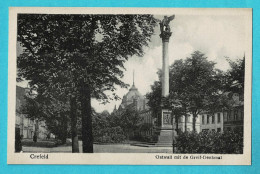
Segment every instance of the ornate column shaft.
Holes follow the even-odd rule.
[[[163,97],[167,97],[169,94],[169,62],[168,49],[169,39],[172,33],[171,32],[163,31],[161,35],[160,36],[162,39],[162,43],[163,47],[162,52],[163,57],[162,70],[162,95]]]

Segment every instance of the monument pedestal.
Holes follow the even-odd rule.
[[[158,146],[172,146],[173,140],[173,120],[171,114],[171,110],[166,109],[162,109],[161,114],[160,124],[156,132],[158,136],[158,140],[156,144]]]

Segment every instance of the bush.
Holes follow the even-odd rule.
[[[112,142],[117,143],[125,141],[126,138],[124,134],[123,135],[123,130],[121,129],[122,128],[118,126],[116,127],[109,128],[108,133],[108,134],[111,138]]]
[[[103,129],[105,130],[100,130],[99,133],[94,134],[94,141],[98,143],[119,143],[125,141],[126,137],[124,136],[123,131],[121,128],[122,127],[116,126],[118,127],[114,127]]]
[[[214,132],[203,132],[199,133],[193,132],[180,132],[177,138],[176,139],[176,144],[178,152],[179,153],[204,153],[225,154],[242,154],[243,152],[243,133],[241,132],[230,131],[222,133]]]
[[[139,141],[144,142],[157,142],[158,140],[158,136],[154,134],[152,135],[140,134],[136,134],[131,140]]]

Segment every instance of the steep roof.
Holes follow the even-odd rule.
[[[128,102],[129,101],[133,101],[133,99],[143,99],[143,97],[136,87],[135,87],[134,83],[133,85],[129,90],[127,94],[123,96],[123,100],[122,103]]]

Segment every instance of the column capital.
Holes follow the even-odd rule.
[[[172,33],[172,32],[167,31],[163,31],[162,33],[161,31],[160,37],[161,37],[163,42],[169,42],[169,38],[171,37]]]

